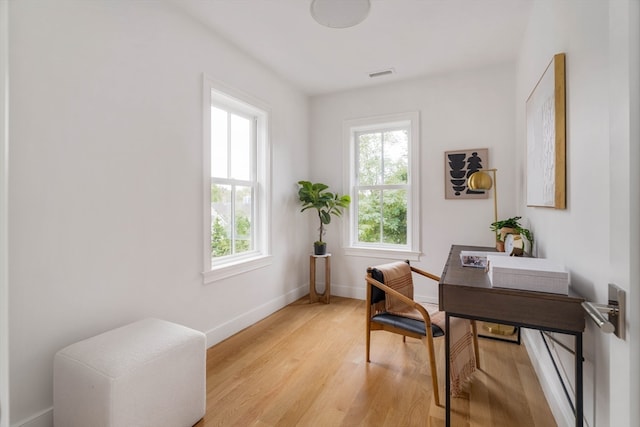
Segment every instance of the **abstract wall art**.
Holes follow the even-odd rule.
[[[467,185],[467,179],[473,173],[481,169],[488,169],[488,149],[471,149],[445,152],[445,199],[485,199],[489,197],[486,191],[470,190]]]
[[[566,186],[565,165],[566,161],[565,144],[566,135],[565,112],[565,55],[561,53],[555,55],[538,82],[526,102],[527,184],[527,205],[560,209],[566,209]]]

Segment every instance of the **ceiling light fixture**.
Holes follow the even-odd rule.
[[[310,12],[312,16],[319,24],[332,28],[346,28],[354,26],[362,22],[368,16],[370,8],[370,0],[312,0],[310,8]]]

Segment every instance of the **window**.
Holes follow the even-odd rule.
[[[214,281],[266,265],[269,261],[268,220],[269,166],[267,122],[268,114],[266,109],[246,95],[205,78],[204,130],[205,210],[205,283]]]
[[[347,173],[351,196],[353,201],[348,226],[347,254],[386,257],[417,260],[419,255],[418,182],[418,113],[412,113],[382,117],[347,121],[345,125],[345,145],[348,151],[349,164]]]

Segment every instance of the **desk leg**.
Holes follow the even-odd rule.
[[[450,371],[451,367],[450,366],[450,318],[448,313],[446,313],[445,318],[445,378],[445,382],[446,386],[445,391],[445,423],[446,427],[450,427],[451,423],[451,413],[450,415],[451,407],[451,396]]]
[[[583,427],[583,356],[582,333],[577,333],[575,336],[575,359],[576,367],[575,365],[576,385],[576,403],[575,401],[576,409],[576,427]]]

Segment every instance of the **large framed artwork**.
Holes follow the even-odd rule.
[[[467,187],[467,178],[473,173],[479,170],[488,168],[488,149],[471,149],[445,152],[445,199],[484,199],[488,198],[488,193],[483,190],[472,190]]]
[[[566,178],[565,171],[566,155],[565,90],[565,53],[556,54],[548,66],[526,102],[527,162],[527,205],[560,209],[566,209]]]

